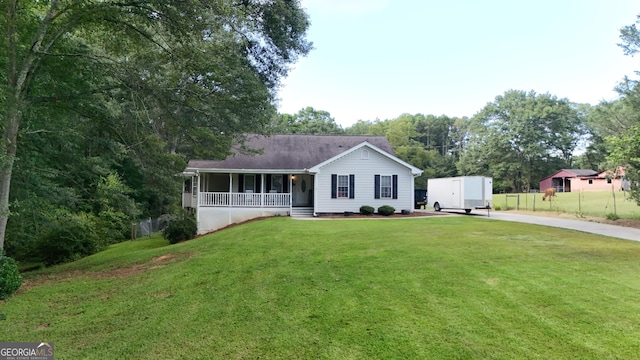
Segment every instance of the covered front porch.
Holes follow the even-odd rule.
[[[227,192],[202,192],[200,195],[200,200],[199,205],[205,207],[262,207],[287,207],[291,206],[291,193],[249,193]]]
[[[189,208],[210,207],[266,208],[313,207],[313,176],[309,174],[275,173],[209,173],[201,172],[188,177],[185,181],[183,196],[183,207]]]

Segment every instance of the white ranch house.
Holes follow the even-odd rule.
[[[363,204],[377,208],[383,205],[393,206],[398,212],[404,210],[413,211],[414,199],[414,177],[421,175],[422,171],[396,157],[387,139],[382,136],[279,135],[270,136],[248,135],[244,147],[258,151],[247,152],[237,151],[223,160],[191,160],[182,174],[185,178],[182,206],[195,212],[198,223],[198,233],[202,234],[253,218],[269,216],[317,216],[350,212],[357,213]]]

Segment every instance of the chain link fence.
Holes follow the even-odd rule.
[[[631,198],[626,191],[610,191],[592,192],[584,191],[555,193],[555,196],[548,196],[542,201],[543,193],[498,194],[493,195],[494,210],[548,211],[572,213],[580,215],[587,215],[599,217],[605,217],[612,216],[624,218],[640,218],[640,206]]]
[[[131,239],[134,240],[139,237],[147,237],[151,236],[155,233],[159,232],[165,229],[168,223],[168,216],[164,215],[154,219],[150,218],[141,221],[137,223],[133,223],[131,233]]]

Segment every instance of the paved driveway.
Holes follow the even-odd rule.
[[[594,222],[550,217],[526,215],[503,212],[491,212],[488,218],[485,213],[476,212],[475,214],[479,217],[485,218],[489,220],[497,220],[518,222],[536,224],[547,226],[570,229],[591,233],[607,236],[636,241],[640,241],[640,229],[598,223]]]

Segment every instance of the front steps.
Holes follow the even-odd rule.
[[[293,207],[290,216],[293,218],[309,218],[313,217],[313,207]]]

